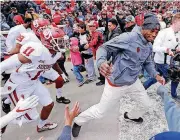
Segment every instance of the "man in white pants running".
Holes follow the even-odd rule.
[[[99,69],[101,74],[106,77],[105,87],[101,99],[99,103],[91,107],[77,116],[74,123],[72,131],[73,136],[76,137],[78,136],[82,125],[91,120],[96,119],[102,118],[109,110],[113,108],[124,95],[128,95],[134,100],[138,102],[142,107],[138,110],[133,110],[129,112],[124,112],[124,119],[132,121],[142,124],[143,120],[142,116],[152,105],[148,96],[143,86],[138,78],[138,74],[142,71],[142,65],[151,76],[156,78],[159,83],[164,84],[165,82],[164,78],[160,77],[156,71],[154,67],[153,61],[151,57],[152,51],[152,44],[151,44],[157,35],[159,31],[160,27],[159,21],[155,15],[150,13],[150,14],[145,15],[144,22],[142,29],[140,27],[136,27],[133,31],[129,33],[125,33],[118,36],[104,44],[98,49],[97,54],[97,65]],[[112,55],[112,63],[110,66],[107,62],[108,54]]]

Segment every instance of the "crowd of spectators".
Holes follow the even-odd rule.
[[[35,20],[39,18],[49,19],[51,23],[57,25],[61,25],[65,33],[69,38],[73,37],[77,37],[79,40],[79,49],[82,59],[82,65],[78,65],[78,70],[82,69],[84,65],[85,66],[87,73],[88,80],[84,81],[80,80],[79,86],[83,83],[89,83],[95,80],[96,75],[94,66],[93,57],[95,60],[96,52],[97,48],[103,43],[117,36],[122,33],[126,32],[130,32],[136,25],[141,26],[143,23],[145,13],[151,12],[155,13],[160,21],[161,29],[163,29],[170,26],[172,17],[175,13],[179,12],[180,6],[180,2],[176,1],[175,2],[159,1],[157,2],[153,1],[124,2],[126,1],[77,1],[73,0],[69,1],[53,1],[55,0],[45,1],[35,0],[33,1],[1,1],[1,30],[5,31],[19,24],[23,24],[26,19],[30,19]],[[69,76],[64,66],[66,55],[64,54],[63,60],[59,60],[59,64],[63,70],[66,76]],[[100,86],[105,83],[105,79],[100,73],[99,82],[95,85]],[[73,73],[76,75],[77,79],[77,73]]]
[[[170,27],[172,22],[171,21],[174,14],[180,12],[180,1],[131,1],[127,2],[123,1],[115,1],[111,0],[107,1],[78,1],[74,0],[68,1],[57,1],[53,0],[45,1],[36,0],[30,1],[8,1],[6,0],[1,2],[1,31],[7,31],[16,25],[23,24],[26,19],[30,19],[35,20],[41,18],[48,19],[51,23],[56,25],[64,30],[65,34],[70,38],[70,46],[69,48],[71,56],[71,61],[73,65],[73,72],[77,80],[79,87],[83,85],[92,82],[96,79],[94,60],[96,60],[96,49],[104,43],[121,34],[125,32],[131,32],[134,27],[143,25],[144,19],[144,14],[151,12],[157,15],[160,23],[161,29],[164,29]],[[64,53],[64,57],[58,62],[61,68],[67,77],[69,76],[64,67],[64,63],[66,60],[66,56]],[[105,79],[100,73],[99,81],[96,85],[99,86],[105,84]],[[81,73],[84,68],[87,74],[87,79],[85,80]],[[110,61],[116,54],[109,54],[108,60]],[[5,39],[1,34],[1,40],[5,40]],[[0,45],[5,46],[5,42]]]

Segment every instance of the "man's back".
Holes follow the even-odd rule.
[[[7,51],[9,51],[16,46],[16,39],[20,34],[21,33],[26,33],[27,32],[26,28],[22,25],[18,25],[14,27],[10,29],[10,30],[7,37],[6,41]]]

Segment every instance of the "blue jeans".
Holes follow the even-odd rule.
[[[167,64],[157,64],[156,62],[156,69],[160,74],[161,75],[165,78],[165,79],[167,83],[169,79],[168,74],[169,65]],[[179,83],[180,82],[173,82],[172,80],[171,85],[171,95],[175,98],[177,97],[177,93],[176,90]],[[143,85],[145,89],[147,89],[152,85],[156,83],[158,81],[154,78],[150,78],[146,81],[145,81]]]
[[[79,65],[75,66],[73,66],[73,72],[76,77],[76,78],[79,83],[82,82],[83,82],[84,79],[79,70]]]
[[[44,77],[40,76],[39,79],[41,82],[41,83],[45,83],[46,81]]]
[[[177,106],[171,97],[168,96],[168,90],[167,93],[164,94],[164,98],[163,99],[164,105],[165,115],[167,120],[168,126],[170,131],[176,131],[180,132],[180,107]]]
[[[150,76],[144,68],[143,72],[144,78],[147,80],[151,78]]]

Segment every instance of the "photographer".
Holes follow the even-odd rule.
[[[25,14],[25,18],[30,18],[34,20],[39,18],[39,15],[36,13],[35,12],[33,8],[32,7],[28,9]]]
[[[171,51],[175,48],[178,53],[180,50],[179,46],[178,48],[177,46],[179,42],[180,41],[178,37],[179,37],[178,33],[180,30],[180,14],[176,14],[173,18],[171,27],[165,29],[160,31],[157,36],[154,42],[153,46],[153,50],[155,53],[155,55],[154,60],[156,65],[156,69],[166,80],[167,83],[169,79],[168,75],[168,71],[170,62],[170,56],[174,56],[174,53]],[[177,97],[177,93],[176,90],[179,83],[177,82],[172,81],[171,84],[171,93],[172,97],[176,98]],[[145,89],[149,88],[151,85],[157,82],[154,78],[150,78],[150,79],[146,81],[143,85],[144,85]],[[169,56],[168,55],[166,59],[165,53],[167,53]]]

